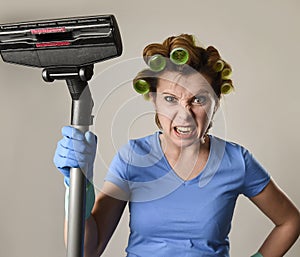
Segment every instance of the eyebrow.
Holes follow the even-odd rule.
[[[169,92],[162,92],[163,95],[169,95],[176,96],[176,97],[178,96],[174,94]]]
[[[210,91],[209,91],[205,89],[202,89],[198,91],[195,95],[204,94],[210,94]]]
[[[210,94],[210,92],[208,90],[202,89],[197,92],[197,93],[192,96],[193,97],[197,96],[201,94]],[[163,91],[162,94],[165,95],[171,95],[175,97],[179,97],[175,94],[167,91]]]

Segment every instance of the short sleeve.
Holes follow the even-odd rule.
[[[122,156],[120,152],[118,152],[113,159],[109,167],[109,169],[106,176],[104,180],[112,183],[127,193],[130,193],[130,190],[127,176],[126,172],[128,168],[128,164],[124,158],[122,158]]]
[[[245,165],[245,174],[244,181],[242,189],[242,193],[249,198],[257,195],[266,187],[270,180],[270,176],[268,172],[262,166],[253,156],[249,151],[243,148],[243,150],[242,148]]]

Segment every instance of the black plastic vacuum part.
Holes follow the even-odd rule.
[[[61,66],[66,67],[75,67],[84,66],[115,57],[120,56],[122,52],[122,44],[119,30],[116,19],[113,15],[102,15],[98,16],[78,17],[49,20],[43,20],[27,22],[4,24],[0,25],[0,50],[2,58],[5,62],[44,68]]]

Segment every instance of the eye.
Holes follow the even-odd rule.
[[[175,103],[176,102],[176,98],[173,96],[165,96],[164,98],[167,102],[171,103]]]
[[[207,101],[207,97],[205,96],[195,96],[192,101],[192,104],[196,104],[201,105],[205,104]]]

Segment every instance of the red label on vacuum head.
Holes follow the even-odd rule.
[[[37,48],[44,47],[54,47],[67,46],[71,44],[69,41],[64,41],[60,42],[49,42],[37,43],[36,46]]]
[[[31,32],[33,34],[40,34],[55,33],[61,33],[66,32],[66,28],[64,27],[61,27],[57,28],[46,28],[36,29],[32,29]]]

